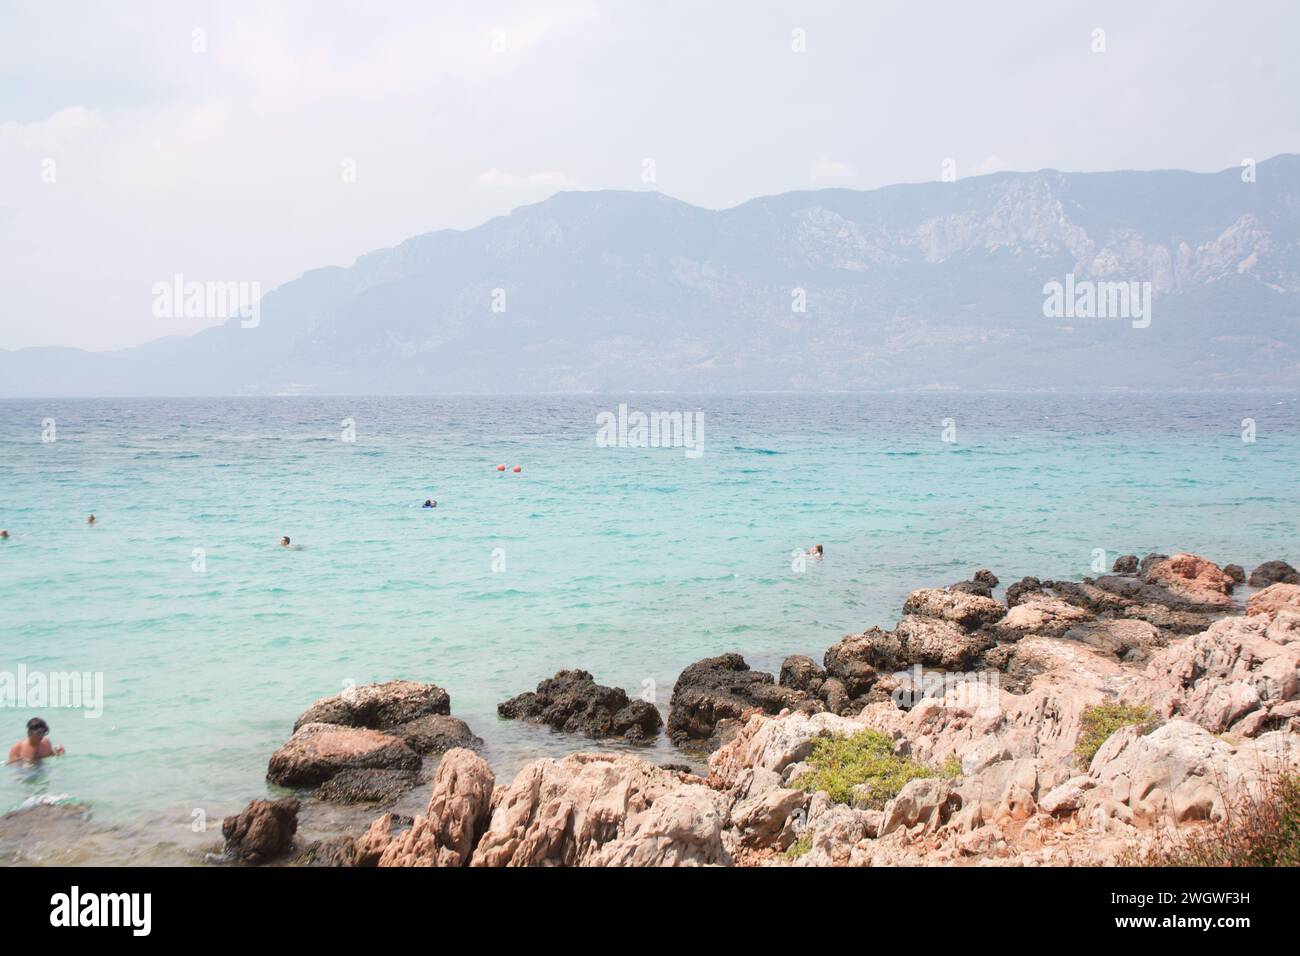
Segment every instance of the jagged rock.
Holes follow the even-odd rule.
[[[1075,812],[1081,808],[1087,790],[1096,785],[1088,776],[1084,775],[1070,778],[1047,793],[1039,800],[1038,805],[1041,810],[1051,815],[1067,815]]]
[[[1141,561],[1139,567],[1139,574],[1145,577],[1150,568],[1159,563],[1167,560],[1169,556],[1161,553],[1148,553]]]
[[[1289,614],[1300,615],[1300,584],[1277,583],[1269,586],[1252,595],[1247,602],[1246,615],[1251,616],[1261,616],[1271,621],[1282,615]]]
[[[1125,697],[1129,702],[1147,704],[1161,717],[1183,717],[1214,733],[1230,730],[1250,736],[1270,728],[1270,717],[1281,706],[1300,697],[1300,642],[1279,643],[1270,636],[1270,630],[1280,626],[1260,614],[1252,617],[1220,619],[1203,632],[1178,642],[1154,654],[1146,670],[1147,682],[1132,687]],[[1291,720],[1290,712],[1284,709],[1277,714],[1277,720]],[[1258,711],[1264,712],[1246,723],[1246,719]]]
[[[323,783],[342,771],[352,769],[379,769],[417,771],[420,766],[420,757],[399,738],[372,730],[317,723],[301,725],[293,736],[271,756],[268,767],[268,776],[273,782],[286,786],[313,786]]]
[[[777,685],[770,674],[753,671],[739,654],[732,653],[702,660],[688,666],[678,678],[672,694],[667,730],[675,744],[691,739],[706,740],[713,736],[720,720],[741,718],[746,710],[756,708],[775,714],[786,708],[815,712],[824,710],[824,703],[802,691]]]
[[[498,714],[505,719],[520,719],[546,724],[557,730],[595,737],[619,736],[631,740],[647,740],[657,735],[663,723],[661,716],[653,704],[643,700],[630,700],[624,690],[596,684],[591,674],[582,670],[564,670],[538,684],[536,691],[524,693],[498,706]]]
[[[1235,584],[1242,584],[1246,583],[1246,576],[1243,566],[1236,564],[1228,564],[1223,567],[1224,572],[1233,580]]]
[[[413,818],[399,816],[392,813],[386,813],[373,820],[366,832],[355,839],[355,866],[373,867],[378,865],[386,849],[399,834],[414,824]]]
[[[769,847],[784,849],[794,842],[795,838],[792,816],[796,810],[806,806],[810,796],[801,790],[781,787],[781,775],[771,770],[750,768],[743,771],[728,792],[728,797],[732,802],[727,821],[727,836],[736,849],[753,849]]]
[[[985,585],[990,588],[996,588],[999,583],[999,579],[994,573],[987,569],[980,569],[973,575],[972,580],[978,583]]]
[[[342,771],[324,782],[314,793],[317,798],[333,803],[348,804],[368,802],[393,802],[405,792],[418,784],[419,774],[410,770],[351,768]]]
[[[982,625],[992,623],[1002,617],[1006,610],[1002,604],[988,597],[942,589],[919,589],[908,595],[903,608],[903,615],[933,618],[948,621],[968,630],[972,630]]]
[[[828,676],[822,690],[829,703],[829,681],[834,679],[839,681],[844,694],[852,700],[861,697],[870,691],[881,674],[899,670],[906,666],[901,642],[895,634],[876,628],[872,628],[860,634],[847,636],[826,650],[823,662]],[[836,712],[841,712],[839,707],[829,707]]]
[[[296,798],[287,797],[275,801],[253,800],[241,813],[224,818],[222,826],[226,854],[233,859],[252,864],[264,863],[287,854],[292,847],[300,804]]]
[[[963,805],[960,795],[954,792],[952,781],[940,778],[921,778],[907,782],[897,796],[888,802],[884,808],[879,835],[885,836],[900,828],[909,829],[920,824],[927,830],[933,831],[944,825]]]
[[[455,748],[443,757],[434,781],[425,817],[416,817],[411,828],[390,840],[383,850],[378,863],[379,867],[458,867],[467,865],[476,843],[486,827],[491,810],[495,777],[486,761],[468,748]]]
[[[704,785],[698,778],[663,770],[635,757],[575,753],[561,760],[538,760],[526,766],[496,801],[490,822],[472,857],[472,866],[659,866],[725,864],[731,862],[722,842],[723,822],[727,815],[726,796]]]
[[[336,695],[318,700],[300,716],[294,726],[295,732],[307,724],[319,723],[387,731],[426,715],[450,713],[450,698],[446,691],[435,685],[402,680],[352,687]]]
[[[1084,795],[1081,812],[1097,819],[1117,815],[1139,826],[1170,818],[1176,823],[1224,820],[1230,796],[1240,796],[1270,774],[1275,774],[1300,747],[1300,735],[1277,731],[1236,747],[1189,721],[1176,718],[1144,735],[1137,727],[1124,727],[1114,733],[1098,750],[1091,763],[1088,776],[1095,786]]]
[[[992,588],[987,584],[982,582],[971,580],[954,583],[949,586],[946,590],[990,598],[992,594]]]
[[[870,862],[860,849],[865,840],[876,837],[880,830],[883,815],[881,811],[859,809],[831,802],[823,791],[812,796],[807,812],[806,832],[810,837],[811,849],[795,862],[800,866],[825,866],[862,865]]]
[[[795,654],[789,656],[783,661],[779,676],[778,683],[783,686],[817,695],[826,676],[825,672],[808,656]]]
[[[484,745],[482,739],[475,735],[464,721],[449,715],[430,714],[407,722],[398,726],[396,731],[411,749],[421,755],[440,753],[459,747],[481,749]]]
[[[1113,564],[1112,568],[1112,572],[1118,574],[1133,574],[1137,573],[1139,566],[1137,555],[1124,555],[1117,558]]]
[[[1277,583],[1292,584],[1300,584],[1300,572],[1285,561],[1277,560],[1271,560],[1258,566],[1249,574],[1248,585],[1261,588]]]

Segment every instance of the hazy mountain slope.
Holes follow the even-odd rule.
[[[1300,386],[1300,157],[1287,155],[1259,164],[1257,183],[1242,183],[1240,172],[1004,173],[946,183],[786,193],[715,212],[643,192],[562,193],[469,230],[430,233],[360,258],[351,268],[315,270],[263,297],[260,327],[244,330],[236,320],[190,338],[171,338],[109,354],[45,348],[0,353],[0,395],[54,395],[348,393],[917,388],[1292,388]],[[1133,328],[1130,320],[1044,318],[1042,284],[1070,273],[1080,280],[1151,281],[1154,293],[1151,327]],[[806,290],[807,312],[792,311],[794,289]],[[505,290],[505,312],[492,311],[494,288]]]

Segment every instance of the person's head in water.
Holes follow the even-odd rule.
[[[423,506],[425,508],[436,508],[436,501],[427,498]]]
[[[9,532],[4,529],[0,529],[0,540],[7,539],[9,538]]]
[[[280,540],[280,545],[283,547],[289,547],[291,543],[291,539],[287,536],[283,536]]]
[[[93,513],[87,517],[86,522],[89,526],[95,524],[96,519]]]
[[[49,756],[61,755],[65,752],[63,747],[52,745],[48,739],[49,729],[48,725],[42,718],[34,717],[27,722],[27,736],[14,745],[9,752],[8,763],[16,763],[21,762],[33,764]]]
[[[810,553],[819,557],[823,555],[823,545],[819,543],[815,545],[810,549]]]

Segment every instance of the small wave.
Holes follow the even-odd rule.
[[[785,452],[763,448],[754,448],[743,446],[733,446],[733,450],[744,453],[763,455],[780,455]]]

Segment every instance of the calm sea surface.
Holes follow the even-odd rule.
[[[497,719],[495,705],[564,667],[580,667],[634,695],[650,688],[664,712],[678,671],[693,660],[731,650],[770,670],[789,652],[817,657],[843,634],[894,622],[907,591],[954,582],[987,565],[1007,583],[1025,574],[1076,578],[1090,573],[1094,555],[1192,549],[1221,563],[1300,558],[1300,403],[1294,395],[979,396],[930,393],[918,395],[8,401],[0,402],[0,524],[12,537],[0,543],[0,671],[102,673],[102,716],[48,707],[0,707],[5,745],[21,738],[27,717],[42,714],[69,755],[34,774],[0,773],[0,810],[43,796],[88,801],[98,822],[128,826],[148,817],[188,823],[196,808],[217,818],[268,792],[265,762],[309,703],[355,683],[401,678],[435,682],[450,691],[453,711],[483,737],[500,776],[530,759],[590,747],[584,740]],[[680,449],[598,447],[596,416],[623,401],[633,410],[702,412],[704,455],[691,459]],[[798,573],[790,552],[821,542],[827,556]],[[1255,420],[1256,442],[1242,441],[1244,418]],[[943,441],[944,419],[953,419],[956,442]],[[343,441],[345,418],[355,421],[355,441]],[[667,760],[672,748],[660,742],[649,755]],[[285,534],[301,549],[278,547]]]

